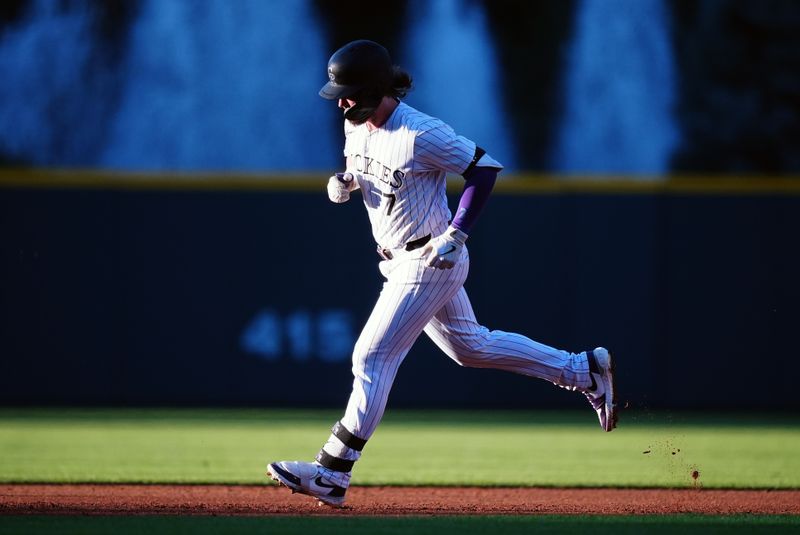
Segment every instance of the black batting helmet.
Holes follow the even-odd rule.
[[[357,40],[347,44],[336,51],[331,57],[328,63],[328,72],[329,82],[320,89],[319,95],[327,99],[338,99],[350,97],[363,90],[382,94],[391,87],[393,76],[393,66],[388,51],[381,45],[375,42],[367,40]]]

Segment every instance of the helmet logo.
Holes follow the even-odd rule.
[[[335,80],[335,74],[334,74],[332,69],[330,67],[328,70],[329,80],[332,82],[336,81]]]

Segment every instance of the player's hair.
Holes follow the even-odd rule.
[[[397,98],[405,97],[408,92],[413,89],[413,80],[411,75],[406,71],[395,64],[392,68],[392,80],[388,95]]]

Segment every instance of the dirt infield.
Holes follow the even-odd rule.
[[[468,514],[654,514],[687,513],[724,514],[800,514],[800,491],[675,489],[573,489],[551,488],[401,487],[353,487],[348,492],[348,507],[341,509],[319,506],[310,497],[291,494],[287,489],[274,486],[176,485],[31,485],[0,485],[0,514],[72,514],[117,515],[162,514],[197,515],[423,515]]]

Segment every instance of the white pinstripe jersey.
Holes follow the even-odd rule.
[[[450,126],[405,104],[401,101],[383,126],[370,132],[366,124],[356,126],[345,120],[345,144],[344,153],[347,163],[347,171],[353,173],[362,192],[364,203],[367,208],[375,241],[383,247],[392,249],[401,248],[408,242],[430,234],[436,236],[445,231],[451,218],[446,195],[446,176],[447,172],[462,174],[474,158],[476,146],[474,142],[456,134]]]

